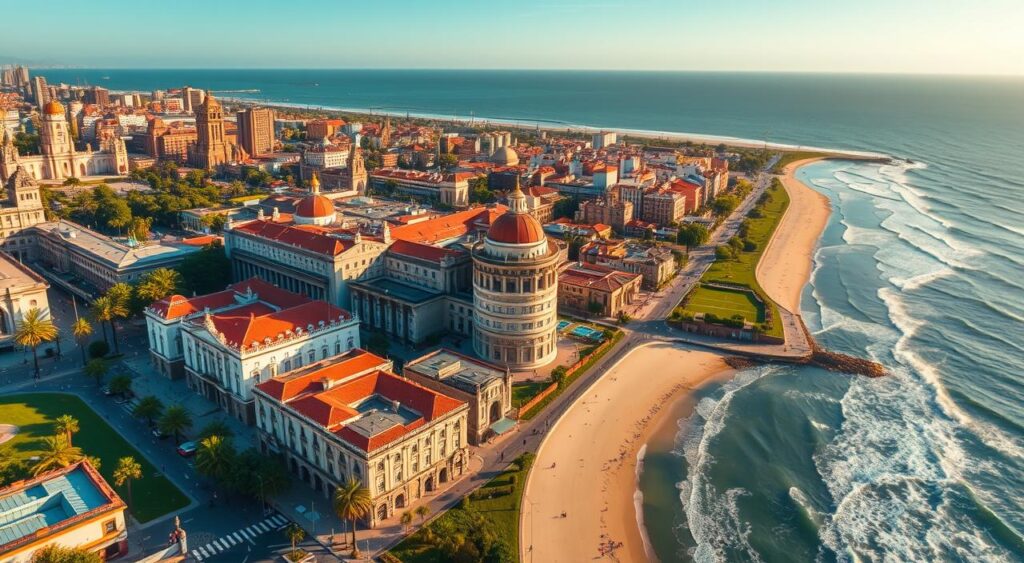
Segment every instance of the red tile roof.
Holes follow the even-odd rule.
[[[462,252],[443,248],[426,244],[403,240],[397,240],[388,248],[388,252],[435,262],[439,262],[446,257],[456,257],[462,255]]]
[[[344,321],[352,318],[350,313],[326,302],[318,301],[309,301],[300,305],[278,310],[259,302],[211,315],[210,320],[227,345],[239,349],[258,344],[263,344],[268,340],[273,341],[295,334],[324,326],[330,325],[332,321]],[[203,324],[204,318],[196,318],[189,321],[195,324]]]
[[[321,232],[315,232],[289,225],[283,225],[264,220],[254,220],[235,227],[235,231],[275,241],[326,256],[337,256],[354,245],[353,241],[340,239]]]
[[[208,308],[212,311],[238,304],[237,298],[246,294],[249,289],[256,294],[259,300],[278,308],[292,307],[309,301],[307,297],[278,288],[259,278],[251,278],[231,285],[223,291],[195,297],[189,298],[176,294],[157,301],[147,308],[165,319],[174,319],[203,311]]]
[[[391,230],[392,239],[409,241],[429,244],[433,244],[461,237],[478,229],[486,229],[499,216],[508,209],[504,206],[499,205],[491,207],[478,207],[434,218],[429,220],[396,227]]]
[[[367,452],[383,447],[409,433],[462,407],[465,403],[383,370],[388,361],[357,348],[344,354],[272,379],[256,386],[260,392],[282,403],[353,445]],[[369,437],[345,423],[360,413],[352,406],[375,395],[386,401],[395,401],[420,415],[405,424],[398,424]]]

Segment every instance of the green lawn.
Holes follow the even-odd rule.
[[[113,473],[121,457],[132,456],[142,466],[143,478],[132,484],[133,514],[139,522],[146,522],[186,506],[189,502],[188,498],[163,476],[155,476],[159,471],[118,434],[94,411],[80,399],[72,395],[53,393],[32,393],[0,397],[0,421],[19,426],[19,433],[10,441],[0,447],[0,458],[10,457],[23,459],[30,466],[29,458],[39,454],[43,446],[43,438],[53,435],[53,420],[64,414],[70,414],[79,420],[80,432],[73,436],[74,445],[82,448],[84,454],[97,457],[101,460],[100,472],[110,485],[114,486]],[[127,492],[123,488],[117,488],[124,501],[128,501]]]
[[[762,218],[747,218],[750,225],[747,238],[757,245],[756,250],[749,252],[741,252],[737,259],[717,260],[701,278],[701,282],[720,282],[743,285],[749,287],[759,294],[768,306],[772,319],[772,328],[766,333],[770,336],[783,337],[783,329],[780,315],[775,305],[766,295],[756,279],[756,267],[773,233],[789,204],[789,196],[777,178],[765,193],[771,195],[771,200],[762,206]],[[688,313],[707,312],[686,307],[683,311]],[[702,287],[693,291],[700,291],[707,288]]]
[[[772,169],[772,172],[776,174],[782,174],[785,167],[793,162],[805,159],[826,156],[826,154],[821,152],[805,151],[794,151],[790,152],[784,152],[780,158]]]
[[[712,287],[700,286],[693,291],[687,305],[686,310],[695,313],[710,313],[722,318],[730,318],[734,315],[740,314],[749,322],[755,323],[764,322],[764,308],[757,302],[753,296],[746,292]]]
[[[425,541],[427,528],[437,531],[450,527],[460,531],[466,530],[467,525],[471,525],[471,512],[482,516],[497,535],[498,539],[506,544],[513,560],[518,560],[519,546],[519,522],[522,496],[528,473],[529,467],[520,468],[515,463],[510,468],[487,483],[475,492],[468,508],[458,506],[449,510],[427,526],[406,538],[388,553],[407,563],[427,563],[445,561],[443,553],[433,545]],[[513,493],[489,499],[484,498],[489,490],[507,490],[511,484]],[[514,475],[514,483],[510,482]]]
[[[527,381],[513,384],[512,389],[512,406],[519,407],[537,395],[548,386],[551,382],[543,381]]]

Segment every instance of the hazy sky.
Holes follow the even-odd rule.
[[[102,67],[133,67],[548,68],[954,73],[961,74],[1024,74],[1024,0],[545,0],[233,0],[121,1],[50,0],[44,3],[5,2],[0,40],[0,61]]]

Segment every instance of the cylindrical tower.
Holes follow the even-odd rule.
[[[539,222],[527,213],[525,196],[517,184],[510,198],[510,210],[494,221],[484,240],[473,246],[474,276],[474,350],[480,357],[516,370],[537,368],[554,360],[557,354],[557,277],[558,255],[556,245],[547,239]]]

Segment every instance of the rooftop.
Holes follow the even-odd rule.
[[[5,252],[0,252],[0,293],[9,290],[14,293],[23,289],[36,287],[43,288],[47,287],[46,281],[41,277],[23,265]]]
[[[367,452],[383,447],[410,432],[463,407],[465,403],[423,387],[387,371],[392,366],[390,361],[360,349],[353,350],[273,378],[256,386],[258,392],[286,405],[341,439]]]
[[[62,220],[37,224],[34,228],[62,239],[73,247],[116,268],[123,269],[142,266],[167,260],[179,259],[190,253],[201,251],[201,247],[178,242],[148,241],[139,246],[131,247],[116,241],[106,236],[71,222]]]
[[[6,489],[0,489],[0,554],[19,543],[27,543],[93,516],[112,510],[124,508],[125,504],[86,460],[65,468],[46,473],[30,480],[16,483]]]
[[[414,371],[470,393],[475,393],[481,388],[496,380],[504,379],[505,373],[501,368],[458,353],[451,350],[443,348],[432,353],[409,362],[404,369]]]

